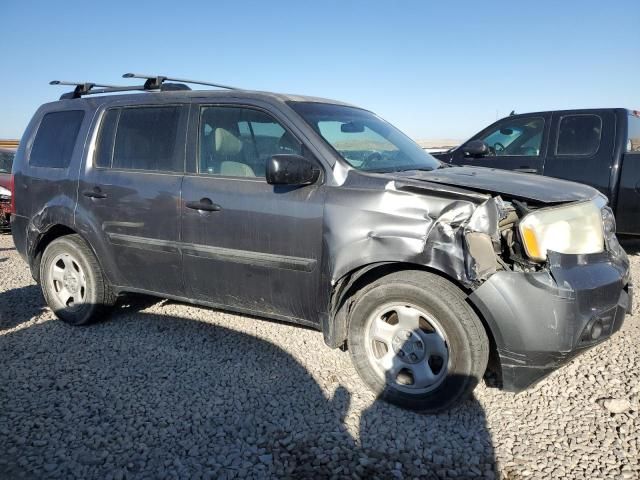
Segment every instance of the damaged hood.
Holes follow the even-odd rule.
[[[452,167],[429,171],[406,171],[389,174],[396,179],[409,179],[460,187],[478,192],[497,194],[507,197],[549,204],[589,200],[597,196],[599,192],[594,188],[581,184],[539,175],[488,168],[478,167]]]

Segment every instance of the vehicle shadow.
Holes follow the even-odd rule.
[[[253,335],[209,323],[167,315],[138,311],[157,299],[131,297],[136,301],[124,302],[108,320],[86,327],[72,327],[56,320],[40,320],[25,328],[0,334],[0,356],[3,360],[0,379],[0,478],[368,478],[475,478],[486,474],[491,479],[495,467],[494,452],[483,409],[474,398],[440,415],[422,415],[375,400],[363,408],[353,403],[355,391],[335,382],[317,381],[310,371],[288,351]],[[16,296],[35,300],[32,286],[0,293],[0,308],[4,309]],[[41,296],[28,311],[17,313],[11,324],[25,323],[31,314],[44,308]]]
[[[17,288],[0,293],[0,331],[11,329],[22,323],[27,322],[44,312],[46,308],[40,287],[36,285],[30,285]]]

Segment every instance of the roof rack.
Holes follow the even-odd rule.
[[[125,73],[122,78],[128,78],[145,79],[144,85],[126,86],[118,86],[102,84],[91,82],[72,82],[55,80],[50,82],[50,85],[62,85],[75,87],[73,91],[63,94],[59,99],[74,99],[89,95],[119,92],[156,90],[165,91],[192,90],[185,83],[195,84],[227,89],[236,89],[235,87],[219,84],[194,80],[181,79],[159,75],[146,75],[131,73]],[[168,81],[180,83],[164,83]]]
[[[170,83],[162,84],[157,87],[152,85],[148,86],[145,81],[145,85],[125,86],[118,86],[101,84],[90,82],[71,82],[54,80],[48,83],[51,85],[62,85],[75,86],[74,91],[62,94],[60,99],[73,99],[80,98],[87,95],[93,95],[107,93],[135,91],[158,90],[164,91],[191,90],[187,85],[176,83]]]
[[[66,81],[54,80],[48,83],[52,85],[75,86],[74,91],[67,94],[64,94],[61,98],[78,98],[83,95],[87,94],[95,87],[105,88],[109,89],[118,88],[117,86],[102,84],[91,82],[72,82]]]
[[[239,88],[236,87],[208,82],[170,77],[159,75],[148,75],[132,73],[125,73],[122,78],[130,78],[145,79],[144,89],[161,88],[164,82],[168,80],[169,81],[178,82],[186,84],[193,84],[209,86],[226,89],[235,90]]]

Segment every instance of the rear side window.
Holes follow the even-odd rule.
[[[110,168],[113,155],[113,149],[117,124],[120,113],[119,109],[108,110],[104,116],[97,142],[96,148],[95,165],[99,167]]]
[[[591,114],[581,114],[577,115],[568,115],[561,118],[558,130],[558,136],[556,150],[556,155],[570,155],[587,156],[595,154],[598,150],[600,143],[602,128],[602,120],[600,116]]]
[[[627,146],[626,151],[630,153],[640,153],[640,117],[633,115],[628,115],[628,135]]]
[[[84,115],[84,111],[60,111],[45,114],[37,131],[30,156],[29,164],[33,166],[53,168],[67,168],[70,162],[78,134]]]
[[[96,147],[95,166],[106,168],[158,171],[183,172],[184,168],[183,156],[180,152],[178,137],[179,133],[180,107],[176,106],[167,107],[144,107],[113,109],[106,112],[102,124]]]

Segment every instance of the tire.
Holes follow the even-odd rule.
[[[41,286],[46,302],[58,318],[71,325],[85,325],[102,317],[115,302],[115,297],[103,274],[102,270],[94,254],[86,242],[79,235],[67,235],[54,240],[45,249],[40,265],[40,276]]]
[[[465,399],[482,379],[487,365],[489,349],[489,341],[483,325],[475,312],[465,300],[466,295],[456,286],[440,276],[425,271],[401,271],[387,275],[364,287],[356,293],[349,318],[348,345],[352,361],[360,377],[381,399],[402,407],[427,413],[435,413],[449,408]]]

